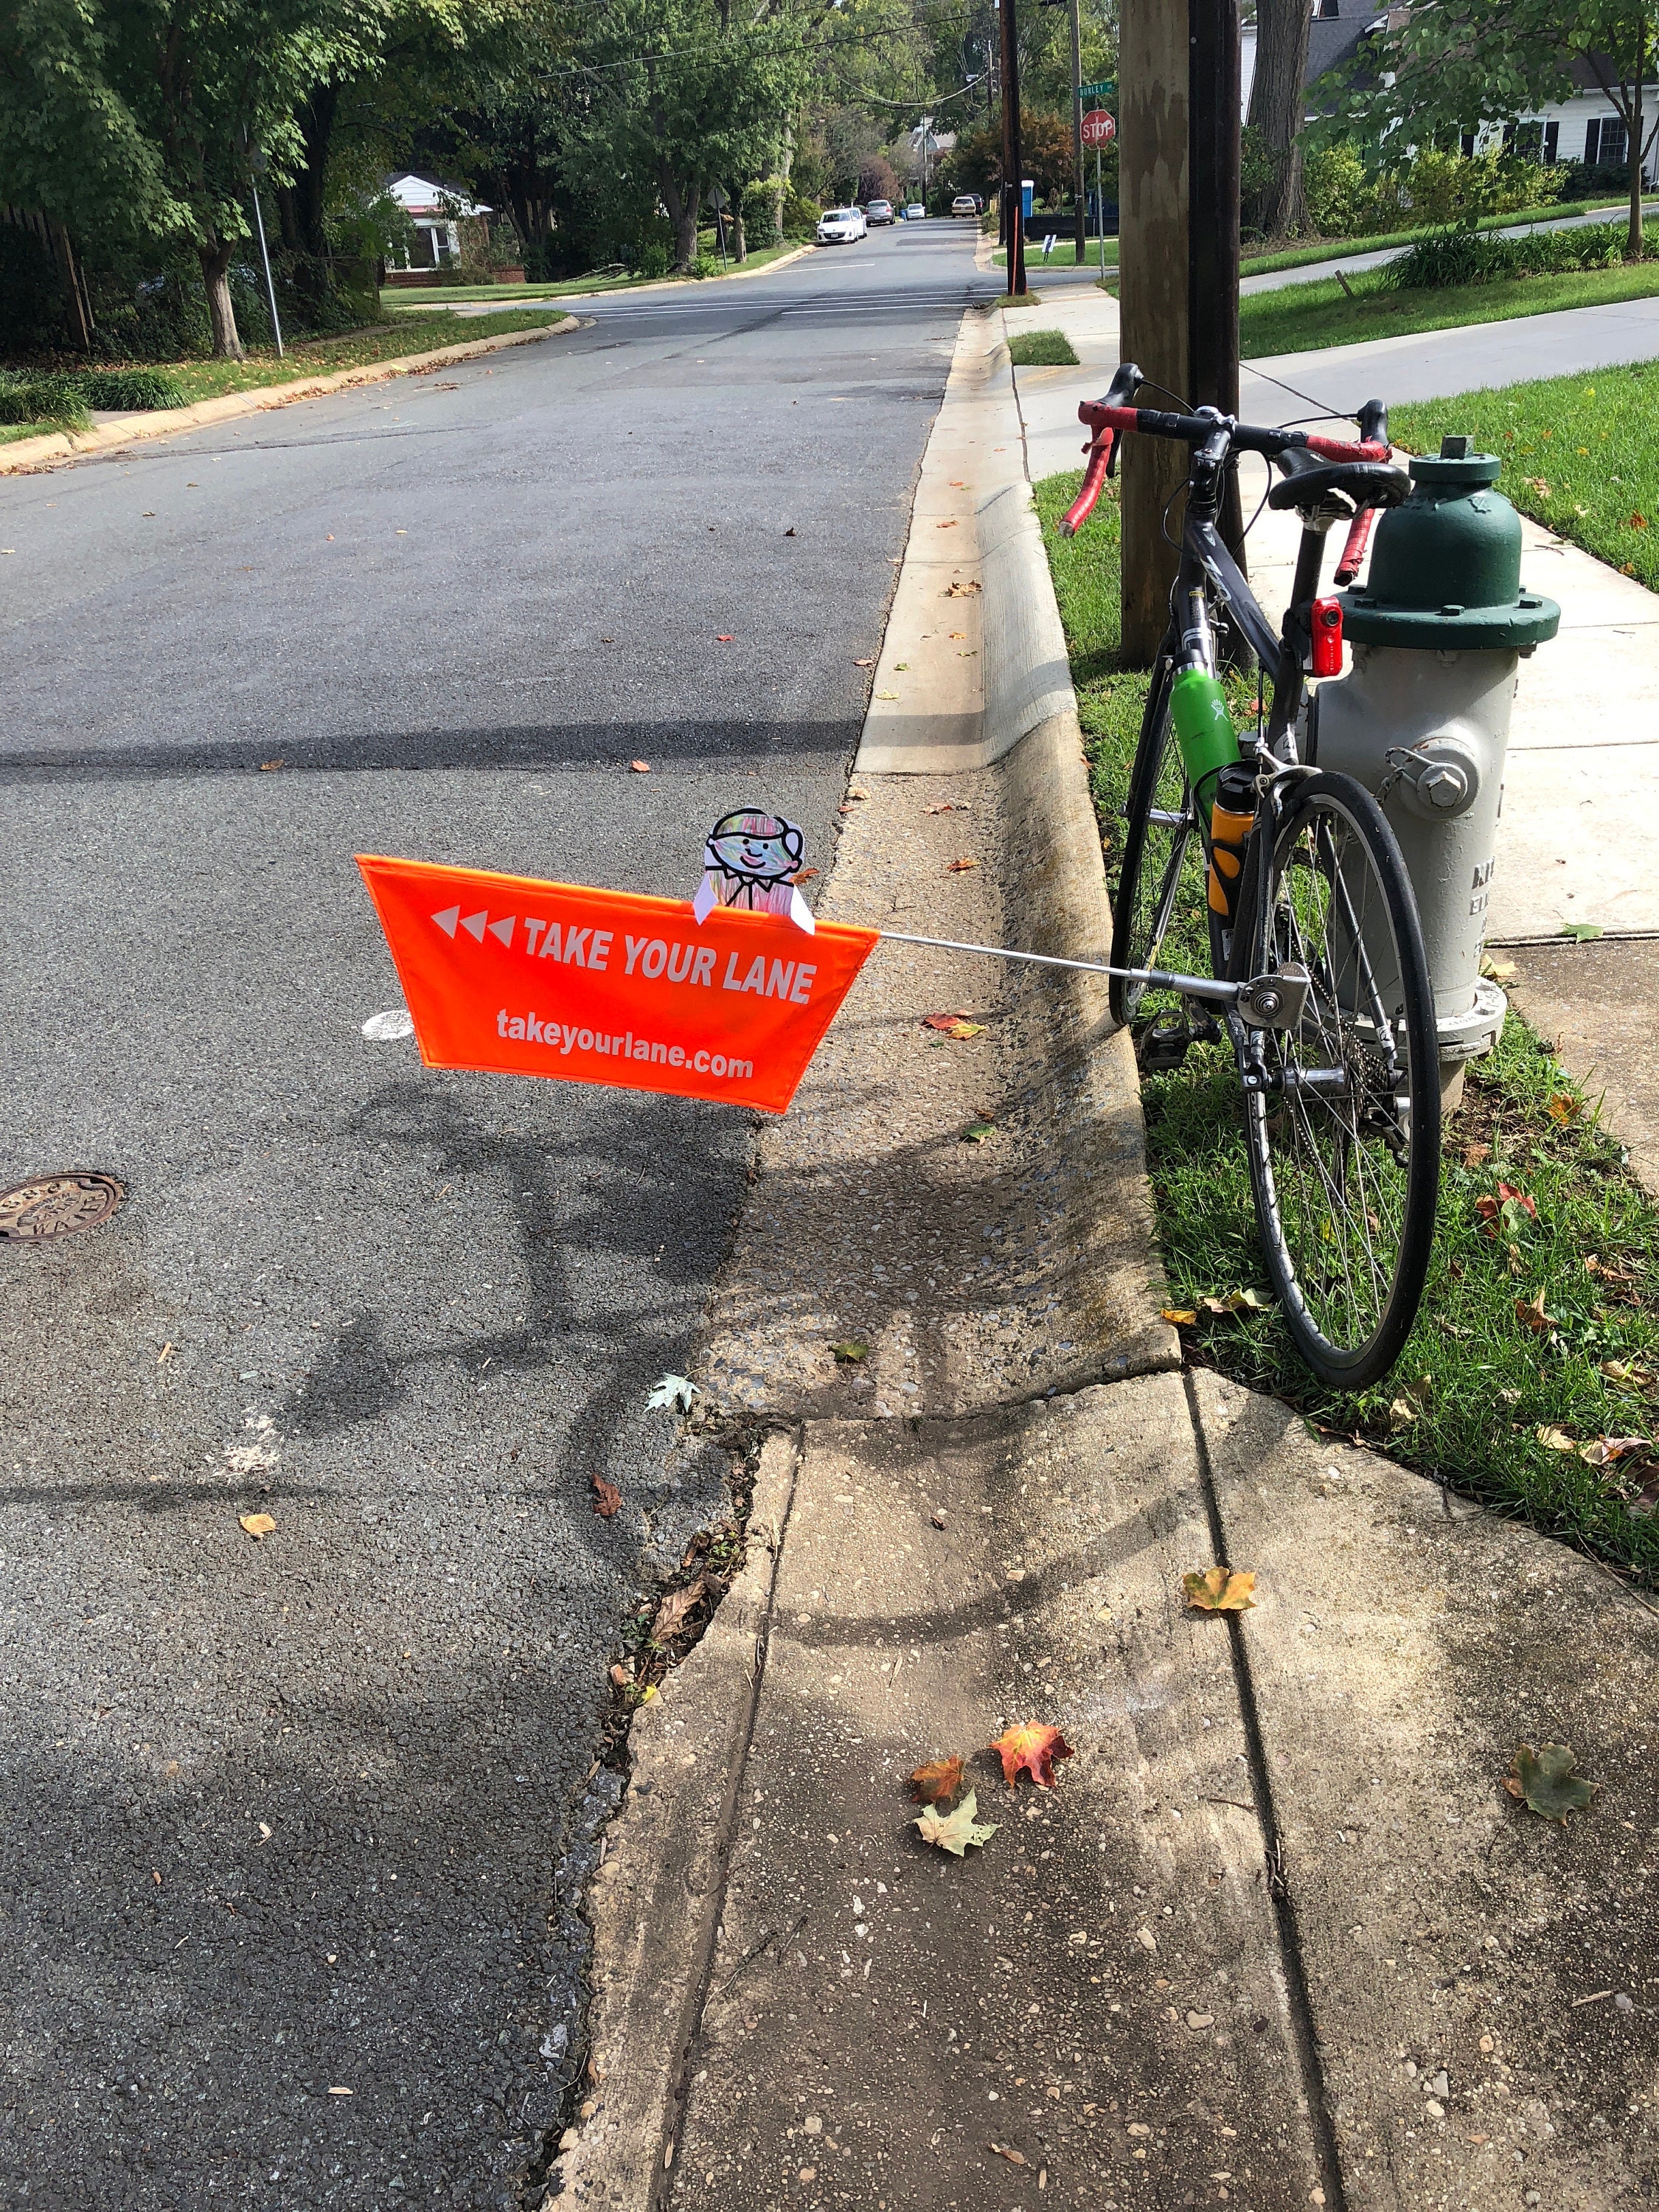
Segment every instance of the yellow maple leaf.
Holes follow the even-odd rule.
[[[1182,1587],[1189,1608],[1210,1612],[1224,1612],[1254,1608],[1253,1593],[1256,1579],[1255,1572],[1236,1571],[1217,1565],[1206,1571],[1188,1573],[1182,1577]]]
[[[262,1540],[265,1535],[273,1532],[276,1525],[272,1516],[264,1511],[239,1516],[239,1524],[244,1531],[257,1540]]]

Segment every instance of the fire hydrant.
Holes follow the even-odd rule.
[[[1521,525],[1513,506],[1492,488],[1503,465],[1496,456],[1469,453],[1468,438],[1445,438],[1439,457],[1411,459],[1412,495],[1379,518],[1367,581],[1342,595],[1344,637],[1353,647],[1350,675],[1320,685],[1310,706],[1306,758],[1355,777],[1377,798],[1399,841],[1415,892],[1435,998],[1443,1099],[1449,1109],[1460,1100],[1466,1062],[1494,1048],[1504,1020],[1504,994],[1480,974],[1518,661],[1557,634],[1561,611],[1553,600],[1520,590]]]

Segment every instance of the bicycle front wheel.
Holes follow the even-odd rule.
[[[1233,946],[1234,976],[1280,975],[1293,1002],[1306,986],[1301,1012],[1286,1028],[1261,1031],[1266,1085],[1245,1091],[1245,1121],[1251,1181],[1270,1274],[1297,1349],[1323,1384],[1352,1391],[1369,1387],[1393,1366],[1417,1314],[1432,1245],[1438,1184],[1440,1103],[1434,1005],[1414,898],[1397,841],[1374,799],[1352,778],[1323,772],[1300,782],[1282,817],[1271,852],[1256,857]]]
[[[1129,785],[1123,860],[1113,907],[1112,965],[1122,968],[1194,965],[1193,949],[1179,942],[1189,933],[1183,925],[1188,911],[1203,911],[1206,896],[1202,849],[1169,708],[1171,668],[1162,653],[1148,697]],[[1114,976],[1109,986],[1109,1010],[1119,1026],[1182,1008],[1174,994],[1158,993],[1146,1004],[1146,987]],[[1176,940],[1163,962],[1159,957],[1172,933]]]

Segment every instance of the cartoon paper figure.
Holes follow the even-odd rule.
[[[804,835],[798,826],[782,817],[746,810],[728,814],[714,825],[704,844],[705,872],[692,904],[700,926],[717,906],[744,908],[786,916],[807,933],[815,933],[815,919],[792,878],[804,864]]]

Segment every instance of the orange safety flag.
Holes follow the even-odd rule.
[[[812,933],[772,913],[718,907],[698,926],[692,903],[376,856],[357,855],[403,986],[425,1065],[544,1076],[785,1111],[814,1052],[879,936],[873,929],[819,922]]]

